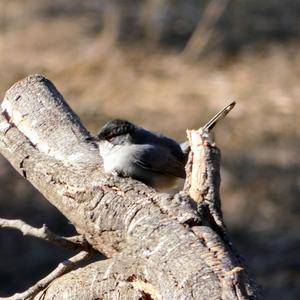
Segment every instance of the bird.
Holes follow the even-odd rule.
[[[140,181],[158,190],[162,190],[175,187],[178,179],[186,177],[185,166],[188,158],[189,148],[188,142],[180,143],[160,133],[150,131],[123,119],[113,119],[104,125],[93,139],[98,145],[100,155],[103,159],[104,169],[105,173],[123,177],[130,177]],[[218,121],[226,115],[233,107],[236,102],[232,102],[212,118],[202,129],[208,131],[212,129]]]
[[[161,134],[147,130],[132,123],[126,120],[118,119],[114,119],[103,126],[97,136],[97,140],[99,147],[100,156],[103,158],[104,168],[104,172],[123,177],[131,177],[140,181],[158,190],[175,186],[177,178],[185,178],[185,165],[187,156],[176,141]]]

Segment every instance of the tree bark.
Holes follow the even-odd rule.
[[[17,171],[34,185],[46,198],[64,214],[94,249],[104,254],[108,259],[90,264],[62,276],[53,282],[43,293],[43,299],[213,299],[260,299],[259,290],[231,245],[220,214],[219,203],[210,203],[216,194],[212,193],[206,207],[199,205],[198,214],[187,190],[173,196],[158,192],[138,181],[128,178],[114,177],[104,173],[100,156],[96,145],[87,141],[89,133],[50,81],[39,75],[32,75],[18,82],[8,90],[1,106],[2,110],[0,117],[0,152],[7,158]],[[217,148],[207,143],[203,143],[204,155],[209,158],[219,154]],[[218,172],[213,165],[206,165],[206,174],[203,178],[205,185],[213,172]]]

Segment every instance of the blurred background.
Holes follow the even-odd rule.
[[[300,1],[296,0],[254,0],[210,1],[188,0],[126,0],[120,1],[80,0],[0,0],[0,98],[3,99],[6,90],[15,82],[32,73],[40,73],[52,80],[87,128],[94,134],[107,121],[116,117],[126,118],[149,129],[162,132],[180,141],[185,140],[185,129],[200,127],[217,111],[234,99],[238,103],[235,109],[215,130],[216,141],[222,152],[222,204],[226,222],[233,240],[263,288],[266,300],[299,299],[300,291],[300,198],[300,133],[299,129],[300,111]],[[73,254],[29,237],[24,237],[17,231],[2,229],[0,233],[0,297],[27,288],[55,267],[58,262]],[[53,207],[25,180],[18,175],[4,158],[0,156],[0,217],[20,218],[35,226],[45,223],[55,232],[67,235],[75,231],[64,217]]]

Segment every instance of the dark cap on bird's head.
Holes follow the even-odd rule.
[[[103,126],[100,131],[97,135],[98,140],[108,140],[114,137],[120,136],[122,135],[129,134],[133,133],[136,127],[135,125],[125,120],[119,119],[114,119]]]

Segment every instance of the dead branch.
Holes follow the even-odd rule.
[[[0,218],[0,228],[9,228],[16,229],[20,231],[25,235],[32,236],[46,241],[54,244],[61,247],[66,248],[70,250],[82,250],[89,251],[91,247],[85,240],[83,236],[63,237],[56,234],[49,230],[45,224],[40,228],[36,228],[28,224],[21,220],[15,219],[17,220],[12,220]]]
[[[91,294],[94,298],[113,299],[137,299],[143,295],[156,299],[260,299],[259,290],[248,274],[247,269],[233,250],[225,234],[226,228],[222,226],[219,192],[219,151],[208,143],[201,143],[202,162],[205,162],[205,173],[200,188],[203,205],[198,209],[199,215],[194,209],[194,201],[186,190],[173,196],[157,192],[144,184],[129,178],[121,178],[107,175],[103,172],[102,163],[95,144],[86,141],[89,134],[76,116],[50,81],[41,76],[35,75],[16,83],[6,94],[0,116],[0,151],[8,159],[18,172],[28,180],[54,205],[62,212],[85,238],[92,247],[111,258],[104,262],[98,262],[67,274],[54,281],[43,295],[43,299],[61,299],[67,293],[69,299],[91,299]]]
[[[188,184],[189,182],[188,190],[191,197],[198,205],[198,212],[203,218],[203,213],[206,213],[205,207],[207,206],[210,213],[214,220],[214,222],[224,230],[225,228],[223,221],[219,191],[220,183],[220,176],[219,172],[220,168],[220,152],[213,142],[210,136],[205,130],[203,131],[201,127],[199,130],[187,130],[187,134],[191,147],[191,164],[187,170]],[[207,219],[206,215],[205,219]]]

